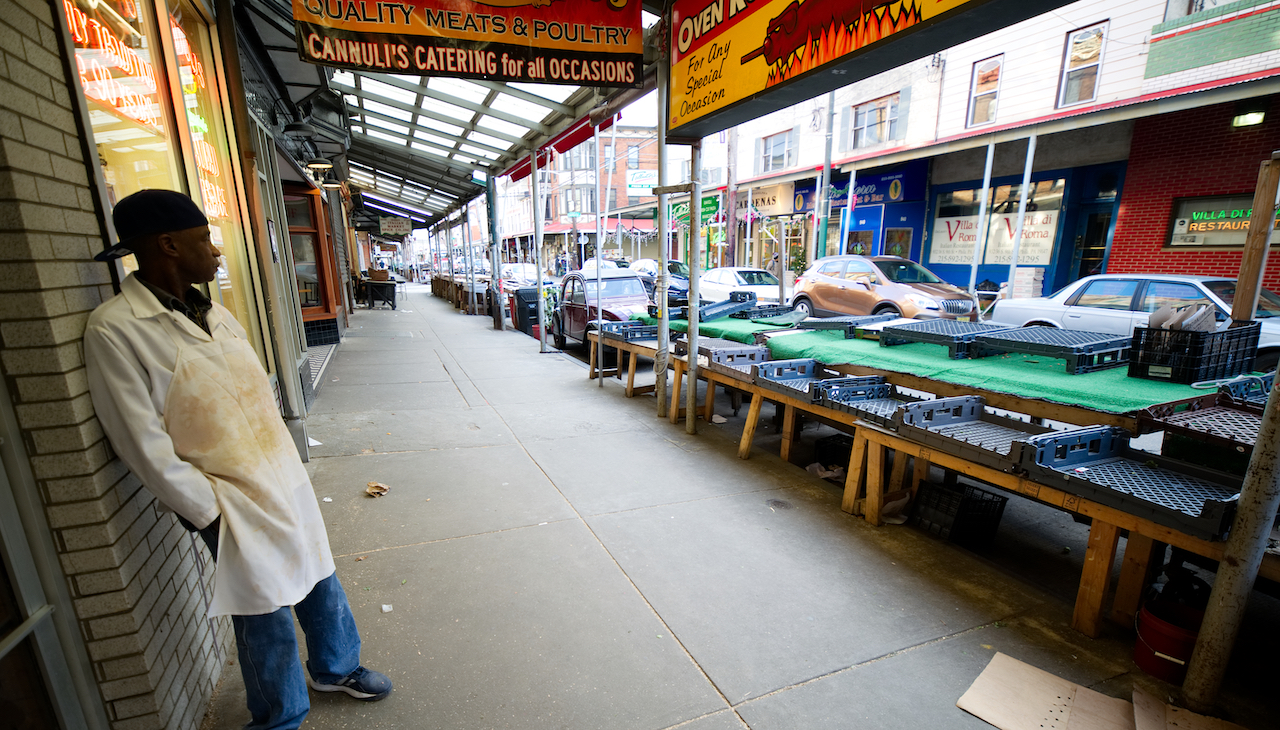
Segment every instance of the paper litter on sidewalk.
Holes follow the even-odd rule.
[[[1138,688],[1134,687],[1132,703],[1100,693],[997,652],[989,664],[957,702],[958,707],[1003,730],[1038,730],[1043,727],[1058,730],[1245,730],[1238,725],[1171,706]]]
[[[381,609],[381,613],[390,613],[393,609],[392,604],[382,604]]]

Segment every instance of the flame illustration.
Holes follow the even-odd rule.
[[[896,17],[891,5],[872,10],[853,26],[849,27],[838,24],[824,29],[819,38],[809,37],[806,42],[784,61],[776,65],[770,72],[766,86],[773,86],[889,36],[922,21],[922,15],[918,0],[905,0],[897,6]]]

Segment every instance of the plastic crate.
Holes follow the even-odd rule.
[[[1006,497],[973,486],[959,484],[951,485],[921,482],[909,523],[920,527],[930,533],[964,546],[978,548],[987,546],[995,536],[1007,502]]]
[[[1236,320],[1229,329],[1215,332],[1202,332],[1145,328],[1134,328],[1130,357],[1129,376],[1185,384],[1230,377],[1250,372],[1256,352],[1261,328],[1260,322]]]
[[[841,433],[831,435],[814,440],[814,461],[818,462],[827,467],[838,465],[844,467],[847,471],[849,467],[853,442],[853,436]]]

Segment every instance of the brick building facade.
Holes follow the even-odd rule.
[[[30,656],[64,655],[66,683],[49,688],[62,712],[77,705],[83,717],[63,718],[67,726],[137,730],[197,727],[220,671],[218,656],[233,646],[229,620],[207,621],[201,604],[202,584],[211,591],[212,564],[206,549],[194,550],[190,537],[113,454],[90,402],[81,338],[90,311],[113,294],[111,269],[91,257],[103,248],[103,215],[87,161],[97,162],[83,127],[84,99],[69,83],[75,63],[57,5],[39,0],[0,0],[0,353],[6,396],[1,401],[4,468],[27,533],[52,546],[58,565],[36,563],[41,581],[13,587],[21,601],[51,604],[53,633],[33,633]],[[30,721],[53,709],[37,696],[23,710]]]
[[[1234,277],[1240,272],[1241,252],[1233,249],[1179,250],[1168,246],[1175,200],[1181,198],[1238,194],[1251,196],[1257,183],[1259,164],[1280,147],[1280,103],[1271,96],[1263,124],[1234,128],[1231,121],[1238,111],[1234,103],[1142,118],[1135,122],[1128,162],[1126,181],[1107,269],[1108,273],[1191,273]],[[1273,290],[1280,288],[1280,269],[1271,265],[1265,274],[1264,285]]]

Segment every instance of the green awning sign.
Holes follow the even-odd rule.
[[[701,222],[704,226],[711,222],[712,218],[719,213],[720,203],[720,195],[702,197],[700,212]],[[670,204],[671,218],[685,225],[689,225],[689,205],[688,201]],[[658,211],[655,207],[655,222]]]

